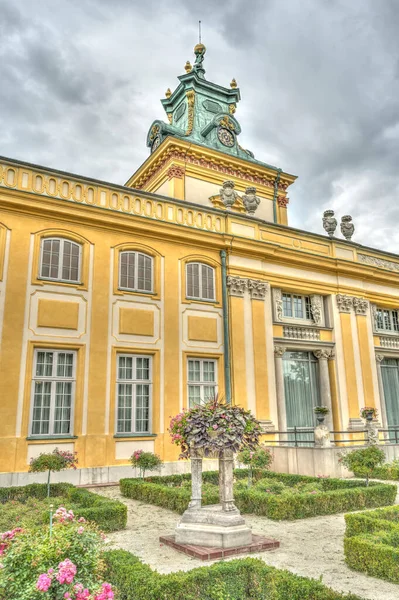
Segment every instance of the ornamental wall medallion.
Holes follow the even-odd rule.
[[[154,140],[151,146],[151,152],[153,152],[159,147],[161,143],[161,139],[160,135],[157,135],[154,139]]]
[[[181,119],[181,118],[184,114],[186,111],[186,103],[184,102],[180,104],[176,110],[175,115],[175,120],[176,122]]]
[[[209,100],[205,100],[202,104],[202,105],[206,110],[215,114],[219,114],[219,113],[223,112],[223,108],[216,102]]]
[[[278,321],[282,322],[283,320],[283,308],[282,293],[281,289],[275,288],[274,287],[273,291],[274,313],[276,321]]]
[[[310,296],[311,308],[311,313],[314,321],[316,325],[321,325],[322,321],[322,313],[323,301],[321,296],[317,295],[312,295]]]

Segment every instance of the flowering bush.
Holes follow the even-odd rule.
[[[145,478],[145,472],[155,470],[161,467],[162,462],[159,456],[155,454],[150,452],[146,452],[142,450],[136,450],[129,459],[133,467],[139,468],[141,478]]]
[[[52,471],[57,472],[71,468],[76,469],[78,461],[76,452],[74,453],[67,451],[60,451],[56,447],[52,453],[41,453],[38,457],[30,459],[29,472],[41,472],[48,471],[47,488],[47,495],[49,498],[50,492],[50,476]]]
[[[248,467],[248,487],[250,487],[252,483],[253,468],[268,470],[273,460],[273,457],[271,453],[267,448],[263,446],[259,446],[256,450],[250,450],[249,448],[245,448],[239,453],[237,457],[238,461]]]
[[[72,510],[67,510],[60,506],[55,513],[51,537],[48,527],[33,528],[28,530],[17,528],[0,535],[1,558],[0,581],[0,600],[62,600],[105,600],[114,598],[114,593],[109,583],[102,583],[103,571],[102,553],[104,541],[104,536],[94,524],[87,522],[83,517],[76,519]]]
[[[376,468],[381,466],[385,461],[385,452],[373,445],[366,448],[359,449],[346,453],[342,453],[338,460],[349,470],[356,473],[359,477],[365,477],[367,487],[369,484],[369,478],[372,477]]]
[[[204,451],[205,456],[215,453],[223,449],[229,449],[235,452],[244,449],[255,450],[258,445],[261,432],[261,425],[250,412],[239,406],[226,404],[216,397],[206,403],[196,406],[185,412],[179,414],[171,419],[169,430],[173,443],[181,447],[180,458],[189,458],[191,444]]]

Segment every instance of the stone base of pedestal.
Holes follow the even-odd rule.
[[[251,534],[251,541],[248,545],[229,548],[211,547],[178,543],[174,535],[159,537],[160,542],[190,556],[203,560],[213,560],[220,559],[242,554],[248,554],[274,550],[280,547],[280,542],[272,538],[268,538],[261,535]]]
[[[198,545],[198,546],[222,548],[230,548],[250,545],[252,538],[252,533],[251,529],[245,522],[238,509],[227,512],[224,512],[221,505],[209,505],[201,508],[192,508],[186,510],[176,528],[176,542],[180,544]]]

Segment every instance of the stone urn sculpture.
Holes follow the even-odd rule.
[[[256,187],[246,187],[245,193],[242,197],[242,200],[247,213],[252,216],[254,215],[260,203],[260,198],[256,196]]]
[[[324,211],[323,216],[322,223],[323,221],[323,227],[331,239],[334,235],[335,231],[337,227],[337,221],[334,216],[334,211],[332,210],[328,210]]]
[[[228,180],[223,183],[223,187],[220,190],[220,196],[223,203],[227,210],[231,210],[231,209],[235,202],[238,197],[237,193],[234,189],[235,185],[233,181]]]
[[[341,231],[343,235],[347,241],[351,241],[355,228],[354,229],[354,224],[352,222],[352,216],[348,215],[346,215],[341,218],[341,223],[340,225]]]

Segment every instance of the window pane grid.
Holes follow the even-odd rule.
[[[131,356],[118,355],[117,408],[117,426],[116,428],[118,433],[146,433],[150,432],[151,409],[151,357]],[[127,381],[130,383],[122,383]]]
[[[153,292],[153,258],[141,253],[128,251],[130,252],[120,252],[120,258],[119,287],[130,291]]]
[[[188,298],[203,300],[208,300],[215,301],[215,270],[207,265],[200,263],[188,263],[186,266],[186,294]]]
[[[312,320],[311,303],[309,296],[296,295],[294,294],[282,293],[283,311],[283,317],[290,318]]]
[[[379,307],[376,311],[376,326],[378,330],[391,331],[399,332],[399,319],[398,310],[381,309]]]
[[[35,361],[33,375],[32,402],[31,435],[71,435],[72,413],[75,381],[74,376],[74,353],[58,351],[37,351],[35,355]]]
[[[188,397],[189,407],[205,402],[214,398],[217,392],[216,375],[216,360],[198,359],[188,359]]]
[[[41,249],[41,254],[40,277],[50,279],[74,282],[79,282],[79,277],[81,250],[81,245],[64,239],[51,238],[42,240]]]

